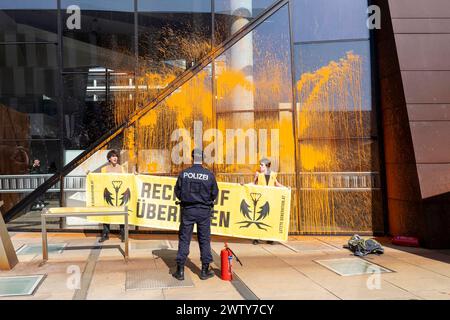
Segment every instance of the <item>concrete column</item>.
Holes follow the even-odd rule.
[[[233,122],[229,124],[234,128],[246,130],[254,127],[254,101],[253,90],[236,85],[231,95],[229,111],[241,111],[234,114],[228,119]],[[251,32],[239,41],[231,48],[229,66],[232,71],[237,72],[241,72],[249,83],[253,85],[253,33]],[[234,20],[231,26],[231,34],[235,33],[248,23],[252,15],[252,0],[231,0],[230,3],[231,14]],[[249,164],[249,159],[253,157],[250,153],[248,141],[245,152],[246,158],[245,162],[248,166],[249,171],[253,170],[254,164]],[[250,111],[244,114],[242,111]]]
[[[236,43],[231,49],[231,55],[230,68],[234,71],[238,71],[243,72],[247,81],[253,84],[253,36],[251,32],[249,34]],[[231,28],[232,33],[235,33],[248,23],[252,12],[252,0],[231,0],[231,15],[235,17],[235,20],[232,25]],[[233,92],[231,104],[231,110],[243,110],[254,111],[254,101],[253,92],[238,85]],[[242,114],[236,114],[233,118],[234,122],[244,129],[253,127],[254,123],[254,119],[253,114],[240,113]]]

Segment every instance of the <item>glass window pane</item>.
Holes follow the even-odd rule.
[[[292,1],[293,9],[293,24],[294,42],[301,42],[345,39],[369,39],[369,31],[366,24],[368,17],[367,10],[368,6],[367,1],[363,0],[295,0]]]
[[[0,42],[35,42],[40,41],[57,42],[57,0],[22,0],[18,1],[4,0],[0,0]]]
[[[222,179],[226,181],[235,181],[236,174],[245,178],[245,182],[252,182],[255,172],[259,169],[258,164],[261,157],[270,157],[272,162],[272,169],[283,174],[293,175],[295,171],[295,162],[292,115],[292,94],[290,60],[290,46],[288,12],[287,7],[283,7],[216,59],[216,75],[217,101],[217,125],[224,138],[223,158],[216,168]]]
[[[0,96],[5,95],[21,96],[29,94],[51,96],[57,95],[57,72],[58,68],[57,63],[56,45],[50,44],[22,44],[20,45],[0,45]]]
[[[161,78],[175,76],[194,65],[197,61],[208,53],[211,48],[211,0],[139,0],[138,4],[139,18],[139,62],[141,73],[154,77],[154,82]]]
[[[346,232],[367,232],[382,230],[382,210],[379,162],[379,147],[377,141],[373,139],[376,135],[376,120],[372,104],[371,88],[370,47],[369,41],[342,41],[323,43],[303,43],[295,46],[296,69],[297,110],[300,188],[299,193],[300,206],[299,215],[299,228],[304,232],[323,233]]]
[[[0,139],[21,139],[44,138],[57,138],[59,133],[58,118],[58,106],[56,97],[38,96],[28,95],[26,96],[0,96]]]
[[[368,41],[358,41],[356,42],[343,42],[304,44],[295,46],[297,89],[298,98],[299,132],[301,138],[343,138],[360,137],[369,138],[376,135],[375,117],[372,107],[370,55],[370,45]]]
[[[56,57],[56,46],[52,44],[25,44],[17,45],[16,44],[0,45],[0,104],[1,122],[0,138],[7,139],[57,138],[59,133],[58,118],[58,69]]]
[[[328,234],[339,233],[384,232],[383,222],[382,191],[377,189],[373,190],[327,190],[316,188],[306,190],[301,188],[300,191],[300,209],[299,230],[305,233],[324,234]]]
[[[16,231],[41,231],[41,212],[44,207],[49,208],[60,207],[60,186],[58,182],[56,185],[43,194],[37,197],[35,201],[30,204],[27,208],[23,210],[21,215],[7,224],[8,229]],[[63,219],[59,218],[52,218],[47,219],[47,229],[58,229],[61,227]],[[20,199],[25,198],[30,192],[25,192],[23,193],[15,193],[10,195],[8,203],[10,205],[18,203]],[[28,182],[33,180],[32,176],[24,177],[20,179],[24,182]],[[0,197],[2,197],[1,192]]]
[[[79,0],[62,0],[63,49],[64,57],[64,68],[88,71],[89,68],[98,67],[104,67],[123,70],[134,70],[134,1],[130,0],[99,1]],[[75,27],[70,29],[67,25],[66,20],[70,17],[72,13],[66,13],[66,8],[72,5],[76,5],[80,8],[81,20],[79,29]]]
[[[182,169],[191,164],[191,152],[194,146],[205,147],[210,146],[210,142],[205,137],[210,134],[213,127],[212,100],[212,86],[211,65],[207,67],[174,92],[161,103],[139,120],[137,136],[138,156],[138,167],[140,173],[154,173],[170,175],[178,174]],[[211,170],[213,165],[206,160],[208,166]],[[205,151],[205,158],[212,158],[207,156]]]
[[[60,157],[60,140],[0,140],[0,200],[6,202],[1,212],[6,212],[23,198],[28,193],[34,190],[59,169]]]
[[[55,173],[59,167],[59,140],[0,140],[0,174],[40,174]],[[39,160],[40,164],[37,168],[33,169],[33,162],[35,159]]]
[[[214,19],[215,23],[214,29],[215,37],[215,44],[219,44],[229,38],[235,33],[255,18],[276,1],[274,0],[214,0],[214,7],[215,15]]]
[[[368,139],[318,139],[316,140],[301,140],[299,144],[300,160],[300,172],[379,172],[379,163],[378,142]]]
[[[135,109],[135,99],[134,74],[114,72],[99,71],[101,69],[96,69],[95,71],[87,73],[72,73],[63,75],[64,101],[64,144],[66,149],[71,150],[79,150],[88,148],[90,145],[111,129],[123,123]]]

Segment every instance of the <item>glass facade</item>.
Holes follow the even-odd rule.
[[[127,172],[175,175],[190,163],[190,149],[201,145],[210,156],[207,165],[223,181],[248,183],[252,181],[260,158],[269,157],[281,183],[293,189],[290,233],[309,233],[374,232],[383,231],[383,221],[376,111],[372,104],[371,53],[365,1],[342,0],[334,1],[290,0],[235,43],[213,59],[210,63],[110,142],[65,177],[64,192],[58,193],[58,186],[52,187],[52,201],[59,197],[68,207],[85,204],[84,180],[87,171],[94,171],[105,164],[107,150],[113,148],[121,150],[121,161]],[[275,4],[276,0],[176,0],[74,1],[46,1],[46,8],[18,8],[0,1],[0,13],[8,16],[10,21],[2,36],[17,42],[0,41],[0,110],[1,116],[0,147],[7,151],[0,160],[0,178],[5,180],[12,175],[28,175],[33,157],[41,159],[43,179],[64,166],[108,132],[124,123],[130,114],[144,107],[176,78]],[[26,193],[18,189],[0,193],[12,207]],[[30,27],[34,30],[32,42],[17,41]],[[34,22],[33,15],[48,15],[48,23],[42,26]],[[18,18],[17,10],[30,10],[30,19]],[[80,9],[79,29],[73,5]]]
[[[292,2],[294,30],[295,84],[297,100],[297,137],[299,153],[298,165],[300,177],[299,199],[300,203],[299,217],[299,229],[305,232],[318,233],[383,231],[382,197],[380,189],[379,156],[375,110],[372,105],[371,60],[369,31],[366,25],[367,13],[367,2],[347,0],[329,1],[298,0]]]
[[[57,28],[57,0],[44,0],[40,1],[28,0],[15,1],[5,0],[0,0],[0,42],[3,43],[7,42],[11,43],[26,42],[56,42],[58,33]]]
[[[25,193],[21,192],[16,183],[20,181],[22,176],[33,176],[29,179],[30,185],[36,187],[50,175],[61,168],[60,122],[59,118],[60,108],[59,99],[60,95],[58,54],[57,1],[48,0],[42,1],[2,1],[0,3],[0,172],[1,188],[0,199],[5,202],[2,212],[9,210],[12,206],[24,197]],[[40,159],[40,170],[34,170],[31,165],[35,159]]]

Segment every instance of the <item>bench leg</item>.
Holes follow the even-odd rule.
[[[43,263],[45,263],[48,259],[48,248],[47,237],[46,224],[46,220],[45,216],[42,215],[41,217],[41,221],[42,239],[42,245]]]
[[[127,210],[124,216],[125,228],[124,232],[125,234],[125,261],[128,262],[129,254],[129,232],[128,215],[128,210]]]

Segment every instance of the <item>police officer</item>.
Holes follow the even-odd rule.
[[[190,243],[192,236],[194,224],[197,224],[197,229],[199,245],[200,249],[202,266],[200,278],[205,280],[214,276],[214,272],[209,268],[209,264],[213,261],[211,253],[210,238],[211,216],[214,203],[218,195],[218,186],[214,174],[202,166],[203,158],[203,153],[201,149],[195,148],[192,152],[193,166],[187,169],[182,171],[178,177],[175,188],[175,195],[180,200],[181,210],[181,221],[179,229],[179,242],[178,253],[176,258],[177,266],[177,271],[172,275],[179,280],[184,280],[184,266],[188,256]]]

